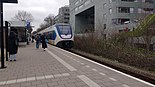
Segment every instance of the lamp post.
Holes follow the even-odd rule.
[[[4,61],[4,36],[3,32],[4,34],[3,25],[3,3],[17,3],[17,0],[0,0],[0,15],[1,21],[0,19],[1,23],[0,22],[1,26],[1,65],[0,69],[2,69],[6,68]]]
[[[8,61],[8,32],[9,34],[8,29],[10,28],[7,28],[11,26],[11,24],[7,21],[5,21],[5,35],[6,47],[6,61]]]
[[[3,3],[4,2],[0,1],[0,12],[1,16],[0,14],[1,18],[1,69],[6,68],[4,64],[4,40],[3,27]]]
[[[25,32],[25,39],[28,46],[29,44],[29,40],[28,35],[27,22],[26,20],[21,20],[24,22]]]

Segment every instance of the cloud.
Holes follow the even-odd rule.
[[[11,3],[7,4],[5,2],[4,7],[4,20],[11,20],[19,10],[23,10],[28,12],[32,14],[34,18],[34,20],[32,24],[34,24],[35,28],[35,30],[38,28],[41,23],[43,23],[44,18],[50,14],[52,14],[57,15],[58,13],[59,8],[66,5],[69,5],[69,0],[18,0],[18,4],[9,4]]]

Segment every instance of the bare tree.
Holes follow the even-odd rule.
[[[47,24],[48,25],[50,26],[54,24],[54,18],[55,18],[54,14],[49,14],[44,20]]]
[[[53,25],[54,23],[54,18],[55,18],[54,14],[50,14],[45,18],[44,19],[44,23],[41,23],[38,29],[37,28],[37,32],[38,32],[47,28],[48,27]]]
[[[27,21],[32,22],[34,19],[31,13],[27,12],[22,10],[23,11],[18,11],[17,15],[16,13],[15,16],[11,19],[15,20],[22,21]]]
[[[37,32],[41,31],[47,28],[48,27],[47,23],[42,23],[39,25],[39,29],[38,27]]]

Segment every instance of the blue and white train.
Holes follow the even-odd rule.
[[[72,48],[73,47],[73,43],[74,39],[73,41],[74,36],[73,31],[70,25],[68,24],[62,23],[58,23],[45,29],[39,32],[39,34],[45,34],[46,38],[47,36],[48,42],[48,43],[56,46],[62,48]]]

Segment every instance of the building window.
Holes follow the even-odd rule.
[[[69,16],[69,13],[64,13],[65,16]]]
[[[105,2],[103,5],[103,9],[105,9],[107,5]]]
[[[134,13],[134,8],[130,8],[130,13]]]
[[[75,11],[78,11],[78,8],[75,8]]]
[[[142,0],[142,2],[146,3],[150,3],[153,4],[153,0]]]
[[[130,22],[130,19],[126,18],[115,18],[117,19],[112,19],[112,24],[119,25],[125,24]]]
[[[64,11],[69,12],[69,9],[67,9]]]
[[[119,18],[118,20],[118,24],[126,24],[124,23],[131,20],[129,19],[123,18]]]
[[[112,0],[109,0],[109,3],[112,3]]]
[[[118,12],[121,13],[133,13],[134,12],[134,8],[126,7],[118,7]]]
[[[92,1],[88,0],[84,3],[85,6],[89,4],[89,3]]]
[[[107,15],[105,14],[103,14],[103,19],[106,19]]]
[[[151,14],[155,13],[153,11],[153,8],[138,8],[138,13],[142,13]]]
[[[138,2],[138,0],[122,0],[120,1],[132,2]]]
[[[112,8],[109,9],[109,14],[112,14]]]
[[[76,0],[75,5],[79,4],[79,1],[77,1]]]
[[[69,17],[64,17],[64,20],[69,20]]]
[[[143,8],[144,12],[148,14],[153,14],[153,8]]]
[[[142,8],[138,8],[138,13],[142,13]]]
[[[118,25],[116,24],[118,24],[117,19],[112,19],[112,24]]]
[[[106,29],[106,24],[104,24],[103,29]]]
[[[83,6],[83,4],[79,6],[79,8],[80,10]]]

